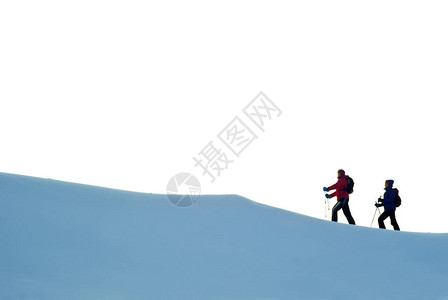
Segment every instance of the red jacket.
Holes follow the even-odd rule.
[[[336,196],[337,197],[337,201],[339,201],[342,199],[348,199],[349,197],[349,195],[347,191],[346,190],[347,186],[347,182],[346,177],[344,174],[341,178],[338,179],[338,182],[328,188],[328,190],[336,190],[333,194],[329,195],[332,197]]]

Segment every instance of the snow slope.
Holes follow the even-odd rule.
[[[323,221],[256,203],[237,195],[202,196],[194,206],[180,209],[171,204],[164,195],[136,193],[36,178],[0,173],[0,299],[105,299],[109,300],[122,299],[196,299],[233,299],[448,299],[448,234],[429,234],[386,231]]]

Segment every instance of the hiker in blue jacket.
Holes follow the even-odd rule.
[[[379,216],[378,220],[379,228],[385,229],[384,220],[390,216],[391,223],[394,229],[398,231],[400,230],[399,226],[396,220],[395,211],[396,211],[395,200],[396,192],[393,188],[394,180],[387,180],[385,183],[385,192],[382,200],[380,197],[378,200],[379,203],[376,203],[375,206],[378,207],[384,206],[384,212]]]

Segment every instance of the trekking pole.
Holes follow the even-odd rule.
[[[327,209],[329,213],[330,210],[329,205],[329,200],[325,195],[325,202],[324,206],[325,204],[324,210],[325,208],[325,218],[327,218]]]
[[[327,218],[327,201],[328,201],[326,197],[325,198],[324,208],[325,212],[325,218]]]
[[[374,218],[375,220],[376,213],[379,209],[377,206],[373,217],[372,220],[370,227],[371,228],[373,224]],[[377,204],[377,202],[374,203]]]
[[[381,214],[381,213],[378,207],[377,206],[371,223],[370,227],[372,227],[374,219],[375,219],[376,214],[377,210],[380,216]],[[381,194],[379,198],[378,200],[382,199],[381,198]],[[377,200],[375,203],[376,204],[378,204]]]

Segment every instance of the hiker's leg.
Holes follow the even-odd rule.
[[[394,229],[395,230],[400,231],[400,228],[396,220],[395,211],[394,209],[392,212],[391,210],[390,217],[391,223]]]
[[[348,223],[354,225],[356,225],[354,220],[351,214],[350,209],[348,204],[349,200],[350,199],[344,199],[343,204],[343,208],[342,206],[343,212],[344,214],[347,219]]]
[[[385,226],[384,221],[388,216],[389,218],[389,215],[387,211],[384,211],[380,216],[378,219],[379,228],[385,229]]]
[[[337,214],[340,209],[342,208],[342,205],[341,201],[338,201],[334,206],[332,210],[332,221],[337,222],[338,218]]]

